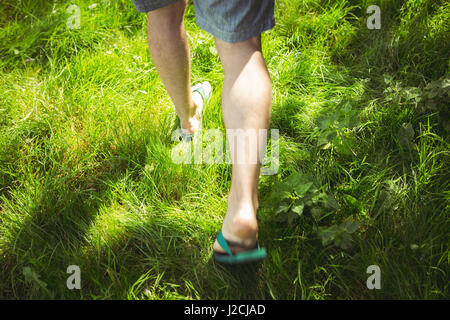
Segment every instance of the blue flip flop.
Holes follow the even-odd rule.
[[[191,88],[192,92],[198,92],[200,95],[203,101],[203,105],[201,110],[200,111],[200,115],[202,112],[206,104],[209,100],[212,94],[212,89],[211,84],[207,81],[205,81],[197,84]],[[179,141],[183,141],[188,142],[192,141],[194,134],[188,133],[184,133],[182,129],[181,128],[181,123],[179,118],[177,117],[178,126],[179,140]]]
[[[260,243],[256,242],[255,246],[249,249],[241,244],[233,243],[224,239],[223,235],[221,230],[217,236],[217,240],[219,244],[227,253],[220,253],[216,251],[213,253],[215,260],[221,263],[228,264],[240,264],[260,261],[266,258],[267,253],[265,248],[260,248],[259,244]],[[233,246],[237,246],[243,248],[247,248],[248,250],[236,253],[232,253],[230,249],[229,245]]]

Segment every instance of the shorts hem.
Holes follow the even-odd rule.
[[[137,2],[133,1],[134,7],[135,5],[136,10],[142,13],[147,13],[154,10],[173,4],[181,0],[168,0],[166,1],[159,2],[153,3],[144,2],[146,3],[139,2],[141,3],[135,3]]]
[[[236,42],[240,42],[259,35],[265,31],[272,29],[275,25],[275,19],[271,16],[265,23],[261,24],[259,28],[250,29],[242,31],[237,31],[233,32],[222,30],[210,24],[206,21],[200,17],[196,18],[196,23],[200,28],[214,36],[226,42],[234,43]]]

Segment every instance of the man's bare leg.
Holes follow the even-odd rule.
[[[216,43],[225,73],[222,102],[223,114],[227,129],[268,129],[270,115],[271,93],[271,85],[267,69],[262,55],[259,36],[239,43],[228,43],[216,38]],[[192,133],[197,129],[198,125],[196,114],[198,106],[202,103],[201,98],[198,94],[191,94],[190,73],[190,53],[183,22],[186,0],[181,0],[174,4],[152,11],[148,13],[148,42],[151,55],[162,81],[175,105],[183,129]],[[233,164],[232,184],[229,196],[229,204],[222,230],[226,239],[237,241],[244,240],[247,244],[254,243],[257,236],[257,230],[256,211],[258,207],[257,189],[260,166],[259,162],[255,164]],[[224,252],[216,242],[213,248],[220,252]],[[235,154],[237,150],[231,150],[231,154]]]
[[[271,102],[271,83],[268,71],[261,50],[260,36],[236,43],[228,43],[216,38],[216,44],[225,74],[222,96],[222,105],[224,121],[227,129],[254,129],[257,134],[260,129],[269,129]],[[246,163],[238,164],[233,158],[232,171],[232,181],[228,201],[228,209],[222,227],[223,236],[228,240],[240,242],[244,240],[244,244],[252,245],[256,242],[258,227],[257,229],[256,211],[258,207],[258,198],[257,191],[261,160],[259,148],[250,148],[245,152],[256,152],[258,155],[246,154]],[[236,145],[229,142],[230,147],[234,145],[230,150],[232,157],[236,155]],[[224,252],[216,240],[214,250]],[[247,161],[253,157],[259,161],[255,164]]]
[[[189,47],[184,26],[184,14],[187,0],[181,0],[171,5],[157,9],[148,13],[148,44],[151,55],[160,77],[165,87],[175,106],[176,112],[180,119],[182,129],[187,133],[194,133],[199,127],[198,117],[196,117],[197,109],[202,103],[201,97],[198,93],[192,94],[190,77],[191,63]]]

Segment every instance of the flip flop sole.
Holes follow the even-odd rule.
[[[243,252],[237,254],[231,255],[214,252],[214,256],[215,260],[221,263],[228,264],[242,264],[260,261],[265,259],[267,256],[266,250],[263,248],[259,248],[254,250]]]
[[[267,255],[266,248],[260,248],[258,242],[256,243],[256,247],[245,251],[238,252],[233,254],[229,247],[229,243],[223,236],[222,231],[220,231],[216,239],[218,243],[227,253],[219,253],[215,251],[213,255],[216,260],[221,263],[232,264],[239,264],[259,261],[265,259]]]

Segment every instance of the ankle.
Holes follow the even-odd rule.
[[[258,226],[256,216],[256,212],[252,206],[247,206],[233,212],[228,211],[226,216],[224,220],[223,226],[224,236],[230,240],[234,240],[235,242],[239,242],[243,241],[253,243],[257,236],[258,230]]]
[[[253,197],[253,205],[255,212],[258,210],[259,206],[259,202],[257,193],[255,193],[255,195]]]
[[[233,190],[230,190],[230,192],[228,196],[228,204],[229,210],[227,211],[243,211],[248,210],[252,211],[256,213],[259,207],[258,192],[256,191],[251,194],[252,195],[245,196],[245,197],[236,192],[233,192]]]
[[[186,114],[184,116],[180,116],[181,128],[186,131],[188,131],[192,133],[196,131],[198,128],[198,123],[200,119],[200,118],[199,114],[202,107],[195,99],[192,99],[192,103],[188,106]]]

